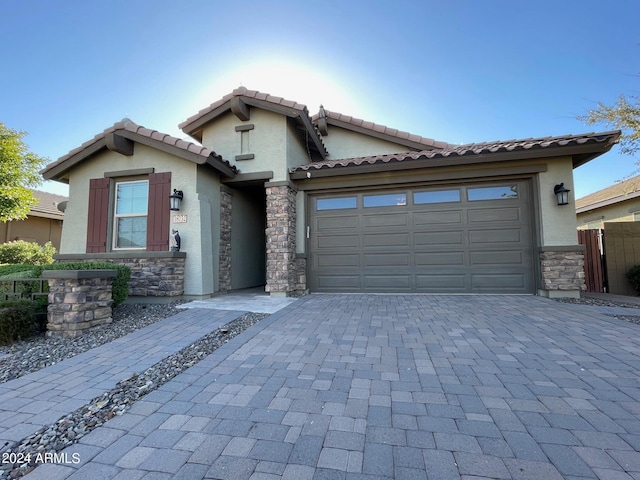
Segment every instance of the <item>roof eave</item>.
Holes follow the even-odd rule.
[[[625,195],[621,195],[613,198],[576,208],[576,213],[583,213],[616,204],[635,199],[640,197],[640,191],[638,191]]]

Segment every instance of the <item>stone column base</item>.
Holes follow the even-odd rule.
[[[538,292],[539,295],[551,298],[579,298],[581,292],[586,290],[584,268],[584,256],[581,246],[572,246],[570,247],[543,247],[540,254],[541,287]]]

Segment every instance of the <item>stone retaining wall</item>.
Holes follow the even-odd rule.
[[[114,263],[128,266],[131,270],[131,276],[129,284],[129,296],[143,296],[164,297],[179,296],[184,293],[184,281],[186,252],[156,252],[120,253],[114,252],[102,254],[60,254],[53,257],[59,261],[90,261]]]
[[[117,274],[117,270],[47,270],[42,273],[42,277],[47,279],[49,284],[47,323],[47,335],[74,338],[95,327],[110,323],[112,319],[112,280]]]

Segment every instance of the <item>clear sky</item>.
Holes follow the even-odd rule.
[[[322,102],[324,108],[450,143],[466,143],[607,130],[605,126],[586,126],[575,118],[601,102],[612,104],[620,94],[640,94],[640,0],[419,0],[230,1],[200,0],[0,0],[0,43],[2,50],[0,73],[0,120],[11,128],[28,132],[26,141],[32,151],[53,161],[126,116],[147,127],[184,138],[177,124],[241,85],[306,104],[313,115]],[[617,148],[575,171],[576,197],[604,188],[636,171],[636,159],[619,154]],[[41,188],[66,195],[67,187],[50,181]]]

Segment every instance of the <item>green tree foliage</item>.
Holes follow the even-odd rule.
[[[26,218],[31,207],[38,203],[30,188],[38,186],[41,182],[39,171],[47,160],[29,151],[23,140],[26,133],[8,128],[4,123],[0,122],[0,221],[4,222]]]
[[[608,106],[602,103],[598,103],[597,108],[590,110],[586,115],[578,117],[578,119],[590,125],[597,124],[604,124],[612,128],[622,130],[622,135],[620,141],[621,152],[625,154],[634,155],[640,151],[640,96],[629,96],[621,95],[614,105]]]

